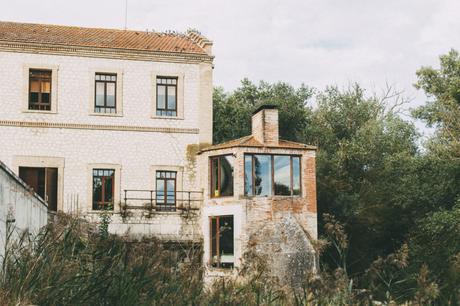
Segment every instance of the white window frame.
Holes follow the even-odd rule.
[[[123,70],[119,69],[107,68],[94,69],[91,69],[89,73],[89,81],[90,79],[89,88],[89,103],[88,108],[89,115],[94,116],[123,117]],[[104,74],[116,74],[117,78],[116,83],[116,113],[99,113],[94,111],[95,105],[95,82],[96,82],[95,78],[97,73]]]
[[[93,210],[93,169],[115,169],[114,178],[114,206],[113,210],[109,211],[115,213],[120,211],[121,191],[121,171],[122,167],[118,164],[102,163],[93,163],[87,165],[87,200],[88,198],[87,205],[87,211],[96,213],[103,212],[107,212],[103,210]]]
[[[184,93],[185,73],[176,73],[156,71],[152,73],[151,78],[152,89],[151,118],[156,119],[170,119],[175,120],[179,119],[184,119]],[[177,78],[177,94],[176,98],[177,114],[176,116],[160,116],[156,114],[157,96],[157,77]]]
[[[53,114],[57,114],[58,110],[58,73],[59,67],[58,65],[36,64],[23,64],[23,97],[22,112],[27,113]],[[29,83],[30,71],[31,69],[44,70],[50,70],[52,74],[51,77],[51,110],[35,110],[29,109]]]

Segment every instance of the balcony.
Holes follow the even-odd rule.
[[[120,206],[122,215],[127,216],[129,212],[132,212],[137,210],[143,212],[145,216],[149,217],[153,214],[157,213],[172,212],[178,212],[184,215],[189,215],[197,212],[200,208],[203,201],[203,191],[181,191],[169,192],[165,194],[163,190],[138,190],[130,189],[128,190],[123,190],[124,194],[123,200]]]

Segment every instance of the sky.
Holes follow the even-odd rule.
[[[229,91],[239,86],[241,80],[246,77],[255,82],[262,80],[271,82],[284,81],[296,86],[303,83],[321,90],[330,85],[346,88],[355,81],[361,84],[369,94],[382,92],[388,84],[412,99],[411,106],[423,104],[427,98],[413,87],[416,77],[415,72],[422,66],[438,66],[438,56],[446,53],[452,48],[460,50],[460,0],[296,0],[164,0],[128,0],[127,28],[137,30],[173,30],[184,32],[190,28],[197,29],[214,42],[213,50],[215,57],[214,86],[222,86]],[[125,28],[125,0],[81,0],[77,1],[57,0],[0,0],[0,20],[9,21],[115,28]]]

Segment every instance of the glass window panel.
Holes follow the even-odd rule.
[[[271,156],[267,155],[254,155],[254,175],[255,173],[254,183],[255,195],[262,196],[268,196],[272,194],[271,189],[272,182],[271,175]]]
[[[104,91],[105,87],[103,82],[97,82],[96,85],[96,106],[104,106]]]
[[[104,201],[106,202],[110,202],[111,204],[113,197],[113,181],[111,177],[106,177],[105,180],[105,184],[104,189],[105,187],[105,192],[104,197],[105,195]]]
[[[290,160],[290,156],[274,156],[274,181],[275,195],[291,195],[291,173]]]
[[[163,179],[157,179],[157,184],[156,189],[157,187],[156,197],[158,202],[164,203],[165,187],[165,183]]]
[[[292,157],[292,161],[293,183],[293,194],[296,195],[300,195],[301,191],[301,187],[300,170],[300,157]]]
[[[214,259],[215,256],[217,256],[217,238],[218,240],[217,233],[217,220],[216,218],[212,218],[211,221],[211,255]]]
[[[40,88],[40,82],[37,80],[32,80],[30,83],[30,92],[39,92]]]
[[[226,156],[224,156],[220,157],[220,191],[220,195],[223,196],[232,196],[233,194],[233,171],[234,157],[230,155]]]
[[[244,160],[244,165],[245,185],[245,190],[244,188],[245,195],[251,195],[253,194],[252,185],[252,155],[245,155]]]
[[[157,107],[160,109],[165,109],[166,107],[165,103],[166,99],[166,86],[165,86],[159,85],[161,86],[157,86]]]
[[[98,202],[102,200],[102,181],[100,177],[93,177],[93,201],[98,201]]]
[[[224,217],[220,217],[219,224],[220,228],[219,229],[220,234],[219,236],[220,240],[219,247],[219,252],[221,256],[224,255],[233,255],[234,253],[234,244],[233,221],[233,216],[222,216]]]
[[[107,106],[110,107],[115,107],[115,83],[107,83],[106,86],[107,86],[106,91],[107,89]]]
[[[170,110],[172,110],[176,109],[176,87],[174,86],[168,86],[168,100],[167,98],[168,103],[168,107],[166,107]]]
[[[33,103],[38,103],[38,99],[39,93],[33,92],[32,92],[30,94],[30,102]]]
[[[176,85],[177,83],[177,79],[173,79],[172,81],[173,82],[171,83]]]
[[[171,204],[175,202],[175,180],[173,180],[169,179],[168,181],[167,179],[167,203]]]
[[[112,81],[116,81],[117,77],[116,75],[113,75],[111,78]]]
[[[50,103],[50,94],[48,93],[43,93],[41,94],[42,100],[41,102],[44,103]]]
[[[48,81],[42,81],[41,84],[41,92],[48,93],[52,92],[51,91],[51,83]]]
[[[212,197],[216,197],[220,196],[219,192],[218,183],[218,158],[214,158],[212,159],[211,160],[211,195]]]

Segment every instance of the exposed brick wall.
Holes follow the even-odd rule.
[[[263,144],[270,145],[278,145],[279,137],[278,109],[263,109],[252,116],[252,134],[256,140]]]

